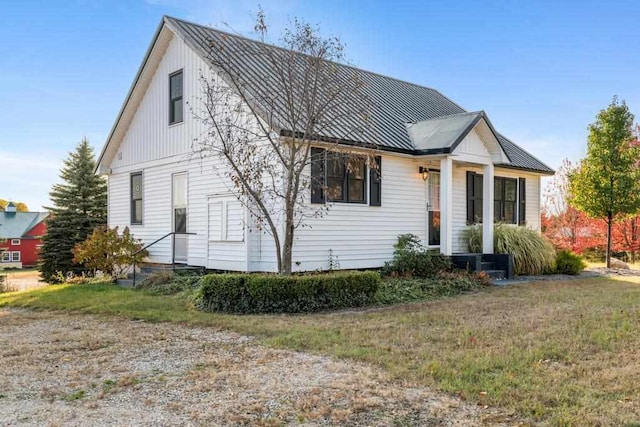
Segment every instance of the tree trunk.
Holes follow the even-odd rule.
[[[607,268],[611,268],[611,252],[612,232],[612,228],[613,216],[611,212],[608,212],[607,219],[607,237],[606,260],[606,266]]]
[[[295,229],[294,222],[294,208],[291,206],[287,206],[285,214],[285,232],[282,250],[282,262],[280,270],[280,274],[290,275],[292,272],[292,260],[294,236]]]

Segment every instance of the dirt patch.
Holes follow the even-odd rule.
[[[6,284],[9,289],[13,291],[24,291],[37,289],[48,286],[48,284],[40,281],[39,271],[35,270],[30,270],[28,271],[10,271],[0,272],[1,275],[6,275]]]
[[[98,317],[2,309],[0,315],[0,425],[283,425],[409,425],[434,426],[521,425],[499,410],[466,404],[455,398],[412,385],[393,382],[382,372],[367,365],[302,353],[267,349],[250,338],[233,333],[168,324],[158,324]]]

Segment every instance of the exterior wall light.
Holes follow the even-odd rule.
[[[420,166],[419,167],[419,173],[423,180],[426,181],[428,180],[429,175],[429,171],[426,167]]]

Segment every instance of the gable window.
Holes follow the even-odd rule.
[[[11,261],[14,262],[20,262],[20,252],[17,251],[13,251],[11,254]]]
[[[169,125],[183,122],[183,71],[182,70],[172,73],[169,77]]]
[[[526,180],[522,178],[517,178],[497,177],[494,177],[494,222],[499,222],[522,225],[526,225]],[[467,224],[482,223],[483,203],[483,175],[468,170],[467,175]]]
[[[11,239],[11,245],[20,245],[20,239]]]
[[[355,203],[366,203],[366,195],[367,171],[366,158],[350,156],[339,152],[327,152],[323,149],[312,148],[311,177],[312,181],[311,190],[312,195],[311,199],[312,203],[336,202]],[[379,196],[377,192],[380,186],[379,178],[375,183],[376,199],[373,203],[379,203]]]
[[[142,224],[143,220],[143,211],[142,213],[143,205],[143,181],[142,172],[131,174],[130,179],[130,185],[131,203],[130,207],[131,213],[131,224]]]

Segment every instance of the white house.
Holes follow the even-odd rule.
[[[447,255],[467,252],[461,233],[470,223],[483,222],[485,236],[492,236],[494,220],[540,229],[540,179],[554,173],[550,168],[495,130],[484,111],[468,112],[435,90],[361,70],[357,70],[370,89],[372,98],[385,101],[377,104],[377,132],[369,137],[380,155],[380,180],[365,164],[332,180],[342,189],[328,200],[321,194],[309,198],[311,203],[330,203],[329,214],[307,221],[308,227],[297,229],[293,255],[294,270],[304,271],[328,268],[330,260],[345,269],[378,267],[391,258],[398,234],[415,233],[428,245]],[[149,243],[171,232],[188,233],[165,239],[150,248],[149,262],[158,263],[178,262],[213,269],[245,271],[276,271],[276,262],[272,238],[253,226],[248,211],[236,198],[219,172],[225,164],[212,158],[193,159],[191,142],[203,133],[203,124],[193,117],[186,104],[197,97],[201,91],[199,73],[209,69],[208,57],[209,41],[214,38],[232,47],[235,43],[254,44],[258,42],[165,16],[159,27],[99,158],[98,171],[108,178],[108,226],[129,227],[135,236]],[[260,67],[247,63],[247,75],[260,82]],[[492,237],[484,240],[484,253],[493,254]],[[349,181],[356,190],[347,191]]]

